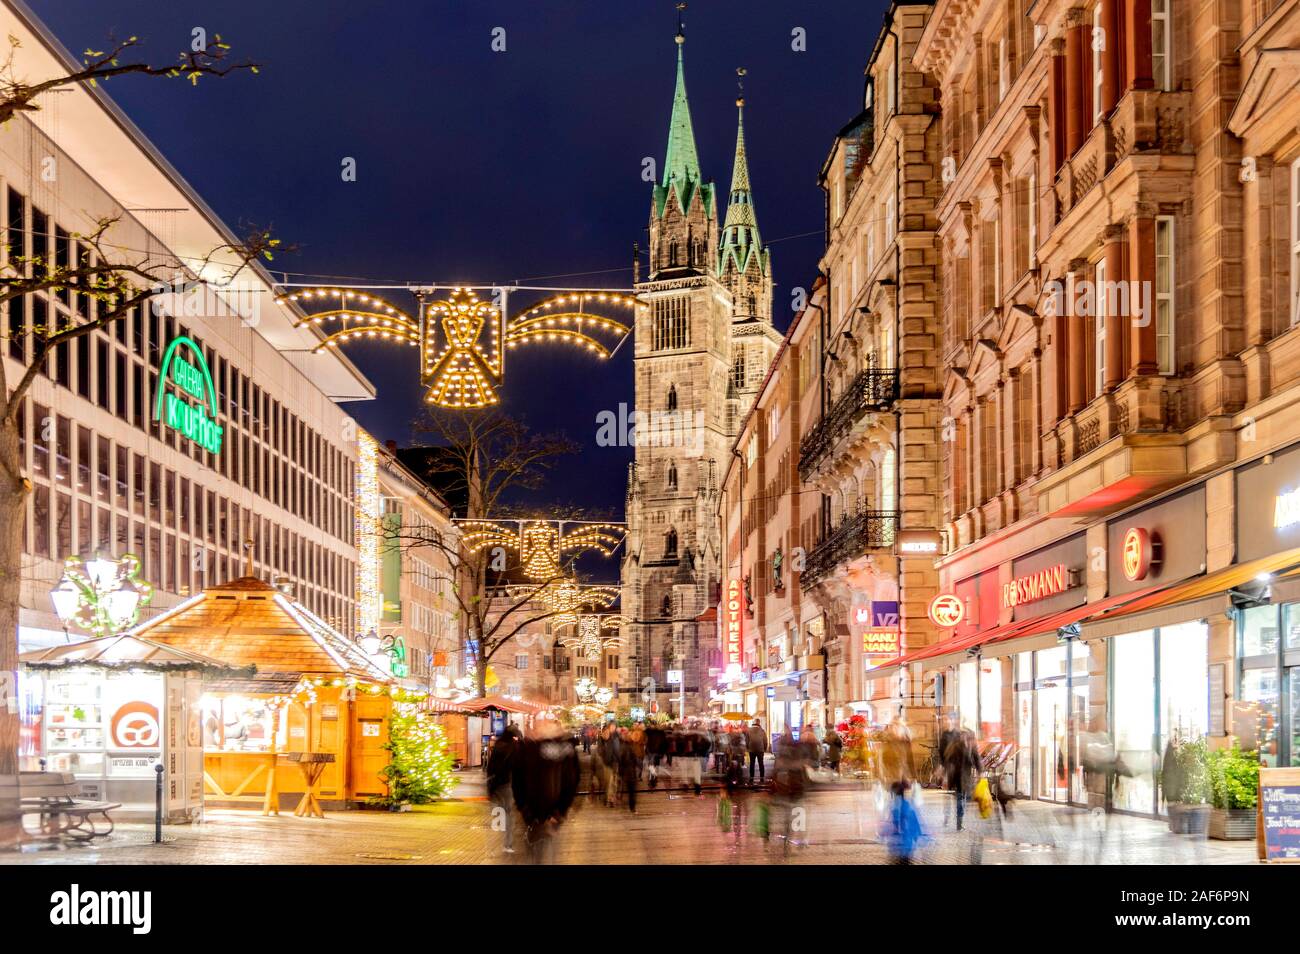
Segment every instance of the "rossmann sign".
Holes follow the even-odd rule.
[[[1069,573],[1065,564],[1057,564],[1027,575],[1015,578],[1002,586],[1002,606],[1014,608],[1019,605],[1040,600],[1065,592],[1070,587]]]
[[[216,422],[218,404],[214,383],[201,349],[186,335],[173,340],[165,351],[160,370],[160,381],[153,417],[215,455],[221,452],[223,441],[223,427]],[[176,385],[180,393],[166,386],[168,381]]]

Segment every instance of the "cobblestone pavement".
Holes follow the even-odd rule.
[[[152,825],[134,822],[120,824],[114,834],[89,846],[38,850],[0,856],[0,864],[466,864],[523,863],[524,853],[505,854],[477,778],[467,777],[455,799],[402,814],[376,811],[331,812],[324,820],[261,816],[257,811],[209,810],[203,825],[166,827],[163,845],[152,845]],[[555,840],[555,861],[576,864],[880,864],[889,860],[877,837],[878,825],[871,791],[853,782],[810,791],[797,818],[792,841],[782,836],[784,814],[774,806],[771,837],[762,839],[749,828],[761,793],[740,798],[739,824],[724,832],[718,822],[718,791],[706,789],[701,797],[684,790],[641,792],[636,813],[608,808],[593,796],[583,795]],[[1163,823],[1125,816],[1103,817],[1036,802],[1015,802],[1010,819],[979,819],[976,810],[967,814],[968,830],[958,833],[943,818],[946,795],[926,792],[921,811],[927,839],[916,861],[933,864],[1254,864],[1254,842],[1223,842],[1170,834]]]

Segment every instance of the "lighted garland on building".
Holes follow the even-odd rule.
[[[504,348],[531,342],[546,341],[575,346],[607,359],[611,348],[596,335],[611,336],[620,340],[630,332],[629,325],[587,310],[591,307],[645,308],[634,297],[610,292],[584,292],[563,294],[544,300],[506,323],[502,311],[467,288],[453,288],[446,299],[420,303],[420,314],[416,318],[377,296],[342,287],[324,287],[301,290],[281,297],[280,302],[296,302],[307,308],[324,305],[294,325],[324,325],[332,329],[314,349],[313,353],[356,339],[374,339],[406,344],[420,349],[420,381],[427,389],[426,402],[449,408],[480,408],[499,404],[498,390],[504,381]]]
[[[389,739],[382,747],[391,754],[390,762],[379,772],[388,787],[388,793],[374,801],[392,808],[405,804],[424,804],[437,800],[450,792],[455,783],[453,772],[453,756],[447,749],[447,741],[442,728],[414,704],[395,701],[389,719]]]
[[[358,432],[358,463],[356,473],[355,539],[359,552],[357,583],[357,632],[363,634],[379,627],[383,600],[381,578],[380,538],[382,517],[382,504],[378,476],[378,446],[374,438],[364,432]]]

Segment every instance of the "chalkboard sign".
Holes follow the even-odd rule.
[[[1225,715],[1227,694],[1225,690],[1226,680],[1226,663],[1209,665],[1208,680],[1208,736],[1221,737],[1227,735]]]
[[[1257,826],[1259,858],[1267,862],[1300,862],[1300,769],[1279,769],[1261,768],[1260,772]]]

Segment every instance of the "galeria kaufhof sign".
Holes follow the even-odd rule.
[[[215,455],[221,452],[223,441],[223,428],[215,420],[218,403],[213,380],[201,350],[193,340],[185,335],[173,340],[166,349],[161,366],[159,392],[155,403],[154,418]],[[165,386],[168,381],[176,385],[181,393]]]

